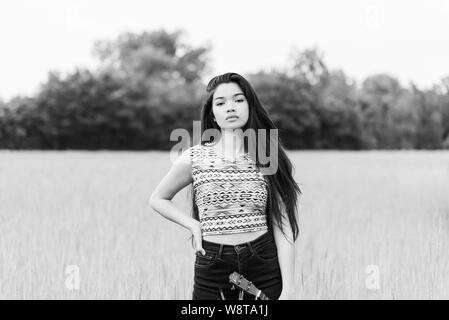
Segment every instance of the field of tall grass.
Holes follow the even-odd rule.
[[[0,151],[0,299],[191,299],[194,255],[187,230],[161,217],[150,208],[147,201],[153,189],[170,167],[169,153],[164,152],[36,152]],[[394,151],[390,152],[323,152],[289,151],[295,167],[295,177],[303,191],[300,201],[300,236],[297,242],[296,283],[298,299],[449,299],[449,152]],[[186,187],[173,200],[189,215],[190,205]],[[378,280],[374,288],[369,284],[373,276]],[[79,287],[72,281],[77,276]]]

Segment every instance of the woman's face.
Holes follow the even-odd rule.
[[[247,122],[249,115],[249,108],[247,100],[239,86],[235,83],[223,83],[218,86],[213,94],[212,109],[217,124],[223,129],[235,129],[242,128]],[[231,116],[236,116],[233,118],[228,118]]]

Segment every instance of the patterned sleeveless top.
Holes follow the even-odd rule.
[[[235,162],[226,159],[216,153],[211,143],[207,143],[203,145],[196,145],[190,148],[190,155],[192,163],[193,187],[193,194],[198,210],[203,235],[231,234],[264,230],[268,230],[266,212],[268,185],[259,169],[248,153],[237,158]]]

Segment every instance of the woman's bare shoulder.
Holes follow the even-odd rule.
[[[194,153],[195,147],[195,145],[184,150],[176,159],[173,164],[176,165],[186,165],[191,166],[192,164],[192,157]]]

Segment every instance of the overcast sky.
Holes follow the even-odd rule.
[[[395,76],[405,85],[411,80],[423,87],[429,86],[449,74],[449,0],[390,1],[332,0],[307,1],[263,0],[190,1],[172,0],[157,1],[137,0],[2,0],[0,4],[0,97],[6,100],[17,94],[33,94],[45,79],[49,70],[70,71],[77,66],[93,67],[95,63],[91,53],[93,42],[99,39],[112,39],[124,31],[140,32],[165,28],[168,32],[180,28],[186,30],[189,43],[197,45],[210,41],[213,45],[212,58],[213,74],[234,71],[242,74],[272,67],[285,67],[292,48],[304,49],[316,46],[325,53],[325,60],[331,68],[341,68],[350,76],[359,81],[372,74],[385,72]]]

